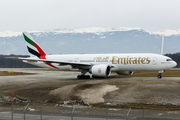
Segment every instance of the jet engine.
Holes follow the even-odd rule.
[[[102,64],[98,65],[94,65],[91,69],[92,76],[97,77],[106,77],[110,75],[111,71],[111,70],[110,66],[109,66],[105,64]]]
[[[117,74],[122,75],[133,75],[133,71],[120,71],[116,72]]]

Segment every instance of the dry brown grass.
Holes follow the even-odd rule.
[[[179,83],[179,81],[122,81],[126,83],[137,84],[157,84],[170,83]]]
[[[125,108],[130,109],[128,108],[137,109],[146,109],[161,110],[166,110],[164,111],[168,110],[175,111],[180,110],[180,106],[172,105],[165,105],[151,104],[145,104],[139,103],[141,104],[133,103],[131,104],[117,105],[108,105],[108,108],[113,108],[118,109]],[[106,104],[102,103],[97,103],[99,104],[92,104],[91,103],[92,107],[102,108],[106,108]]]
[[[0,71],[0,76],[10,76],[14,75],[12,76],[17,75],[30,75],[35,73],[28,73],[20,72],[6,71]]]
[[[131,76],[127,75],[121,75],[111,76],[114,77],[120,77],[118,76],[127,77],[155,77],[159,74],[158,73],[157,71],[149,72],[140,71],[139,73],[135,73],[132,75]],[[162,76],[165,77],[180,77],[180,70],[166,70],[163,74],[162,72]]]

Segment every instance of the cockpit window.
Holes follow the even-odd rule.
[[[166,59],[166,61],[174,61],[171,59]]]

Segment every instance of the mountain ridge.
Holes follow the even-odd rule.
[[[47,54],[65,54],[84,53],[88,54],[101,53],[156,53],[160,54],[161,49],[162,35],[160,34],[153,34],[142,29],[138,28],[123,28],[115,29],[109,28],[111,29],[101,28],[85,28],[81,29],[65,29],[63,30],[61,29],[41,31],[35,31],[29,32],[33,37],[36,42],[45,50]],[[20,31],[17,36],[0,37],[0,54],[8,55],[12,54],[21,55],[28,55],[28,53],[24,39]],[[180,51],[180,36],[178,33],[177,35],[165,36],[164,53],[176,53]]]
[[[159,35],[169,36],[176,35],[180,35],[180,29],[176,30],[173,30],[167,29],[163,31],[154,32],[150,32],[140,28],[135,28],[125,27],[113,28],[109,28],[95,27],[91,27],[89,28],[83,28],[71,29],[67,28],[61,29],[55,29],[40,31],[29,31],[29,33],[40,33],[44,32],[45,33],[49,32],[53,32],[57,34],[62,33],[94,33],[98,34],[106,32],[122,31],[126,31],[137,30],[147,32],[150,34]],[[9,31],[0,32],[0,37],[8,37],[19,36],[23,33],[21,32],[17,32],[9,30]]]

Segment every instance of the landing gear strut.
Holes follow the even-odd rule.
[[[158,72],[158,74],[157,78],[160,78],[158,79],[162,78],[162,73],[166,71],[164,70],[162,70]]]
[[[81,73],[81,75],[79,75],[78,74],[77,79],[90,79],[90,76],[88,75],[84,75],[88,72],[86,70],[82,70]]]

